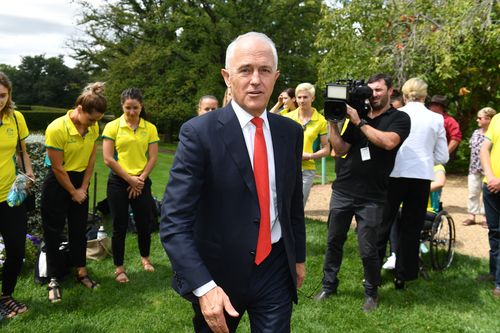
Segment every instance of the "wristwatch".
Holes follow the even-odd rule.
[[[361,119],[357,126],[357,127],[361,129],[361,127],[362,127],[367,124],[369,123],[364,119]]]

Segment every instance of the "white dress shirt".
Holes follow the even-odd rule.
[[[410,116],[411,122],[410,134],[400,147],[397,153],[394,167],[389,177],[398,178],[404,178],[423,179],[434,180],[433,166],[439,164],[443,164],[447,162],[449,158],[446,136],[444,126],[444,120],[442,116],[427,109],[422,102],[410,102],[400,109],[400,112],[405,112]]]
[[[266,146],[268,163],[270,194],[270,211],[271,233],[271,241],[273,244],[279,241],[282,235],[281,226],[278,218],[276,182],[275,171],[274,153],[270,128],[266,110],[259,116],[263,121],[263,130]],[[236,115],[241,127],[250,160],[253,168],[254,142],[256,130],[256,126],[251,121],[254,117],[241,108],[233,99],[231,105]],[[212,289],[216,287],[216,283],[212,280],[204,285],[192,291],[197,298],[202,296]]]

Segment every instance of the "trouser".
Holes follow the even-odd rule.
[[[17,278],[21,271],[25,252],[25,243],[27,228],[27,217],[24,205],[13,207],[9,207],[6,201],[0,202],[0,235],[2,236],[5,249],[5,261],[3,265],[2,290],[2,295],[11,295],[14,291],[17,282]]]
[[[327,292],[336,292],[339,282],[338,275],[341,266],[343,255],[343,246],[347,238],[347,234],[350,227],[353,216],[356,216],[357,228],[358,246],[364,269],[364,278],[365,296],[377,297],[377,289],[380,284],[380,267],[379,260],[376,249],[377,234],[377,230],[382,220],[383,208],[383,203],[377,203],[361,199],[355,198],[349,195],[333,190],[331,198],[328,225],[327,248],[324,261],[323,278],[323,290]]]
[[[419,254],[420,236],[423,226],[426,214],[426,208],[429,200],[430,184],[430,180],[421,179],[399,178],[389,178],[388,194],[383,216],[383,221],[379,231],[377,243],[379,259],[381,264],[385,255],[386,246],[390,231],[402,202],[401,215],[398,236],[399,245],[396,250],[396,261],[395,278],[402,280],[412,280],[418,278],[419,266]]]
[[[304,170],[302,171],[303,185],[303,204],[304,208],[307,202],[310,191],[313,185],[314,180],[315,172],[314,170]]]
[[[225,313],[226,322],[230,332],[236,332],[240,320],[247,310],[250,321],[251,332],[267,333],[282,332],[290,332],[290,325],[292,309],[292,300],[294,292],[294,286],[291,276],[283,241],[280,241],[273,245],[270,255],[259,265],[255,265],[248,284],[248,289],[244,296],[236,297],[232,295],[228,295],[233,306],[240,315],[235,318],[231,317]],[[193,324],[195,332],[211,332],[204,318],[198,303],[193,303],[193,307],[195,314],[193,320]],[[220,287],[224,290],[224,285]]]
[[[113,223],[112,247],[114,264],[117,266],[122,266],[124,262],[125,241],[129,217],[129,204],[131,206],[137,231],[138,245],[141,257],[149,257],[151,241],[151,223],[153,219],[153,200],[151,192],[151,182],[149,178],[146,179],[143,190],[139,196],[133,199],[129,199],[129,194],[127,190],[129,184],[118,175],[111,173],[108,179],[107,190],[107,196]]]
[[[84,202],[80,204],[72,200],[71,196],[58,182],[52,170],[49,170],[42,186],[41,206],[42,224],[46,246],[47,268],[47,273],[49,277],[61,277],[64,273],[66,262],[62,252],[59,249],[66,222],[67,222],[69,253],[69,258],[71,266],[78,267],[86,267],[86,248],[87,244],[86,233],[86,229],[88,217],[88,197]],[[75,188],[80,188],[84,177],[84,172],[77,172],[71,171],[67,173],[71,182]]]
[[[495,287],[500,287],[500,193],[493,193],[489,191],[486,185],[483,185],[483,196],[486,219],[488,227],[488,236],[490,248],[489,253],[489,274],[495,277]]]
[[[481,198],[482,188],[484,175],[480,174],[468,174],[468,199],[467,203],[468,207],[468,213],[475,215],[484,215],[484,210]]]

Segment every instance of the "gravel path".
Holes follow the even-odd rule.
[[[447,175],[447,182],[443,190],[442,199],[444,207],[454,219],[456,231],[456,251],[468,255],[477,257],[488,258],[489,247],[488,242],[487,230],[479,225],[463,226],[461,222],[467,218],[467,176]],[[328,215],[328,210],[331,193],[331,184],[326,185],[315,185],[312,189],[305,210],[306,216],[313,219],[321,220],[326,222]]]

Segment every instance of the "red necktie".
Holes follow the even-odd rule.
[[[254,164],[254,175],[258,197],[260,212],[260,226],[255,259],[255,263],[258,265],[268,256],[271,251],[270,213],[270,204],[269,181],[268,164],[266,144],[262,127],[263,123],[263,119],[256,117],[251,120],[256,127],[254,143],[254,154],[253,158]]]

